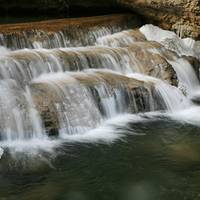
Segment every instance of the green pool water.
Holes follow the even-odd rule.
[[[125,136],[111,143],[69,143],[65,143],[50,153],[45,154],[45,152],[31,158],[31,155],[21,154],[13,156],[8,153],[4,154],[0,162],[0,200],[14,200],[18,199],[23,200],[157,200],[191,200],[200,199],[200,128],[163,119],[158,119],[131,124],[127,124],[121,131]]]

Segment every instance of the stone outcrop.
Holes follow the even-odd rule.
[[[118,1],[121,5],[133,10],[133,11],[142,15],[145,17],[147,23],[152,23],[166,29],[175,31],[183,37],[191,37],[195,39],[200,39],[200,4],[199,0],[147,0],[149,1],[143,0],[118,0]]]

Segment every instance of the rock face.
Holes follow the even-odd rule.
[[[157,25],[165,29],[172,30],[174,30],[182,36],[184,37],[188,36],[193,38],[195,39],[199,39],[200,37],[200,21],[199,23],[200,16],[200,4],[199,0],[147,0],[149,1],[143,0],[118,0],[119,3],[123,6],[127,7],[140,14],[143,15],[148,23],[152,23]]]

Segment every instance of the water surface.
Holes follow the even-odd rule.
[[[1,174],[0,185],[0,191],[1,199],[6,199],[10,200],[14,199],[31,200],[39,199],[46,200],[100,200],[104,199],[135,200],[151,200],[160,199],[164,200],[191,199],[199,199],[200,173],[200,143],[199,128],[195,126],[173,121],[166,118],[158,117],[139,122],[130,123],[120,130],[124,136],[111,143],[102,142],[94,143],[87,143],[77,142],[71,143],[67,142],[50,153],[46,154],[41,152],[35,157],[31,157],[21,153],[16,155],[15,159],[10,156],[6,153],[2,157],[0,165]]]

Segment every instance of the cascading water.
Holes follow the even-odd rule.
[[[158,96],[161,96],[162,100],[163,100],[167,110],[173,112],[180,110],[184,108],[188,108],[191,105],[189,101],[179,89],[175,87],[165,83],[165,82],[159,79],[144,75],[135,73],[133,74],[129,74],[129,77],[131,77],[135,78],[139,80],[151,82],[155,84],[155,88]]]
[[[86,70],[88,71],[69,73],[54,73],[40,76],[39,78],[33,79],[31,87],[35,96],[35,101],[38,101],[38,110],[42,111],[42,117],[47,111],[43,111],[44,107],[52,108],[54,107],[54,117],[52,118],[56,118],[56,112],[58,115],[57,124],[60,125],[56,128],[60,131],[60,135],[69,134],[79,134],[96,127],[104,120],[117,116],[117,114],[128,113],[143,111],[150,111],[154,110],[154,105],[158,106],[156,101],[153,97],[152,88],[146,83],[140,82],[140,80],[129,78],[113,72],[114,71],[100,70]],[[52,119],[46,116],[43,121],[48,120],[53,123]],[[41,102],[49,102],[44,106],[39,108],[41,106]],[[52,124],[53,128],[57,125]],[[81,120],[78,118],[81,114]],[[53,111],[49,111],[49,115]]]
[[[173,69],[172,67],[167,72],[166,67],[170,68],[169,64],[163,59],[162,59],[155,54],[148,52],[148,49],[146,50],[140,48],[136,49],[133,47],[116,48],[106,47],[86,47],[84,48],[68,48],[48,50],[40,49],[42,50],[22,50],[11,52],[0,58],[0,73],[3,78],[13,78],[19,82],[23,82],[27,83],[33,78],[35,78],[42,74],[45,74],[53,72],[74,71],[78,71],[86,69],[95,68],[101,68],[110,69],[125,74],[134,72],[138,72],[150,75],[151,71],[153,76],[165,79],[165,72],[172,74],[168,76],[172,76],[175,74],[172,73]],[[142,58],[150,59],[147,64]],[[141,52],[142,56],[138,57],[137,55]],[[161,60],[158,63],[155,59]],[[173,80],[173,77],[168,77]]]
[[[42,137],[44,136],[44,132],[40,123],[40,118],[34,106],[29,89],[27,86],[24,92],[19,88],[14,80],[2,80],[0,84],[1,90],[1,95],[0,99],[1,105],[1,111],[2,115],[1,116],[1,139],[4,140],[9,140],[9,141],[13,140],[33,138]]]
[[[27,48],[31,49],[38,48],[48,48],[46,49],[65,47],[76,47],[83,46],[94,45],[98,38],[104,36],[112,34],[130,28],[138,26],[138,22],[137,18],[133,15],[127,14],[120,14],[116,15],[98,16],[94,18],[87,17],[79,19],[70,19],[52,20],[48,21],[31,23],[31,27],[29,24],[25,23],[20,24],[23,31],[20,30],[18,25],[13,27],[5,25],[1,25],[0,29],[2,30],[0,36],[0,45],[7,47],[13,50]]]
[[[166,111],[172,113],[194,106],[188,96],[199,87],[199,82],[194,71],[188,61],[179,55],[196,55],[193,48],[195,44],[190,40],[190,45],[171,32],[165,32],[148,24],[139,30],[130,30],[130,27],[123,24],[123,26],[116,25],[98,28],[90,28],[72,36],[70,30],[47,35],[38,31],[25,33],[17,39],[7,35],[2,35],[0,44],[9,47],[13,50],[0,47],[1,54],[0,59],[0,108],[1,112],[0,119],[0,127],[1,139],[4,143],[9,142],[36,140],[44,141],[53,136],[55,140],[59,138],[72,139],[73,136],[91,136],[93,128],[99,133],[96,129],[107,121],[120,115],[124,116],[128,113],[145,113],[151,111]],[[178,45],[176,49],[167,44],[168,39],[173,39],[174,43]],[[159,38],[155,35],[162,33]],[[159,44],[151,41],[157,40]],[[168,49],[175,51],[176,53],[169,51]],[[22,49],[26,47],[30,49]]]

